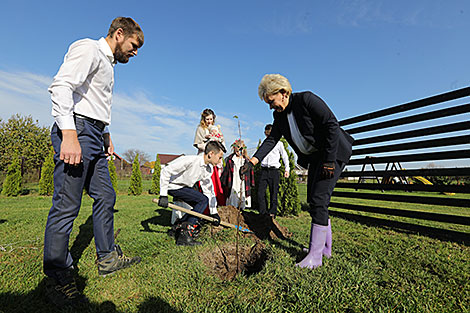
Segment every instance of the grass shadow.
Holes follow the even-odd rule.
[[[158,215],[150,218],[140,222],[143,228],[144,229],[140,231],[147,232],[159,232],[154,230],[150,229],[150,224],[164,226],[170,227],[171,225],[170,221],[171,219],[171,211],[163,209],[158,209],[155,211],[159,214]]]
[[[0,219],[0,224],[5,223],[8,221],[5,219]]]
[[[253,231],[256,236],[261,239],[267,239],[270,243],[279,248],[285,251],[293,257],[299,258],[302,253],[304,246],[296,241],[286,237],[281,229],[278,228],[279,223],[275,223],[273,219],[267,215],[261,215],[254,212],[249,212],[243,211],[243,215],[247,224],[249,229]],[[270,238],[270,232],[274,233],[277,239]]]
[[[27,312],[44,313],[67,312],[83,312],[122,313],[127,312],[118,310],[113,302],[108,300],[101,303],[91,303],[85,307],[75,308],[66,307],[58,308],[46,299],[46,283],[49,278],[44,277],[35,289],[27,293],[16,293],[10,292],[0,293],[0,312]],[[180,312],[172,307],[169,303],[159,298],[151,297],[143,302],[139,307],[138,312],[161,312],[176,313]],[[83,292],[86,285],[87,279],[77,273],[74,275],[79,291]]]
[[[70,250],[73,260],[73,264],[77,269],[77,265],[84,251],[90,244],[94,236],[93,231],[93,218],[91,214],[85,222],[85,223],[79,226],[79,233],[76,238]]]
[[[329,215],[371,226],[377,227],[386,227],[402,233],[413,233],[444,241],[453,242],[470,246],[470,234],[468,233],[437,228],[409,223],[390,220],[360,215],[349,213],[330,210]]]
[[[286,238],[282,233],[276,226],[273,222],[272,224],[272,228],[271,228],[274,233],[279,239],[279,240],[268,239],[275,246],[283,250],[292,256],[296,258],[296,262],[298,262],[303,258],[305,253],[303,250],[304,246],[296,241],[289,238]]]
[[[9,292],[0,294],[0,312],[30,312],[34,311],[35,313],[64,312],[99,312],[120,313],[122,312],[117,310],[115,304],[109,301],[106,301],[102,303],[91,303],[87,306],[82,308],[75,308],[65,307],[59,308],[47,301],[45,294],[45,286],[48,278],[44,277],[36,288],[28,293],[11,293]],[[79,275],[75,275],[78,290],[83,291],[86,284],[86,279]]]
[[[270,243],[274,246],[285,251],[287,253],[292,257],[296,258],[296,262],[298,262],[304,258],[306,254],[307,253],[303,251],[304,246],[290,239],[282,240],[275,240],[269,239]],[[294,245],[296,246],[292,246],[292,242]]]
[[[139,304],[138,311],[140,313],[151,313],[155,312],[164,313],[178,313],[182,311],[177,310],[174,308],[168,303],[160,298],[156,297],[152,297],[144,301],[140,306]]]
[[[30,194],[32,190],[27,188],[23,188],[20,193],[21,196],[29,195]]]

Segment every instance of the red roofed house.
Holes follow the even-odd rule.
[[[117,170],[118,171],[126,169],[128,167],[132,167],[132,164],[129,163],[123,158],[115,152],[113,156],[114,157],[113,160]],[[108,159],[110,158],[109,156]]]
[[[170,162],[178,158],[179,157],[185,155],[183,154],[178,155],[170,154],[157,154],[158,158],[159,157],[162,170],[169,162]]]

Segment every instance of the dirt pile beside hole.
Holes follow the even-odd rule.
[[[252,212],[243,211],[240,215],[239,226],[250,229],[253,233],[253,235],[260,239],[283,239],[290,238],[292,235],[286,227],[280,226],[278,222],[267,215],[262,215]],[[218,208],[218,212],[221,218],[221,220],[238,226],[238,209],[232,206],[224,206]],[[247,232],[242,234],[248,234]]]
[[[261,241],[259,241],[251,246],[243,245],[239,245],[238,249],[239,261],[237,261],[236,244],[234,243],[228,243],[223,245],[219,245],[211,250],[205,252],[200,256],[205,265],[209,268],[210,273],[224,280],[232,280],[237,274],[242,273],[249,275],[257,273],[263,268],[267,258],[267,254],[265,246]],[[239,270],[237,270],[237,262],[238,263]]]

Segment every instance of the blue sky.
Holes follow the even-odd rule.
[[[118,154],[132,148],[143,150],[154,157],[156,153],[195,154],[192,144],[201,111],[205,108],[213,108],[227,141],[232,142],[238,135],[237,120],[232,117],[238,115],[242,126],[242,137],[251,149],[263,136],[264,124],[272,122],[272,115],[267,106],[257,97],[257,86],[265,73],[280,73],[288,77],[295,91],[311,90],[327,102],[339,120],[470,85],[470,39],[470,1],[382,1],[378,0],[288,1],[136,1],[132,2],[116,1],[43,1],[3,0],[0,24],[3,33],[0,52],[0,118],[7,119],[14,113],[30,115],[46,127],[52,123],[50,99],[46,89],[57,71],[70,44],[74,41],[85,37],[97,39],[106,35],[111,20],[118,16],[131,16],[140,24],[145,34],[145,43],[138,55],[125,65],[120,64],[115,67],[115,84],[111,134]]]

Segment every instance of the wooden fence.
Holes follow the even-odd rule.
[[[443,185],[430,184],[425,178],[444,176],[461,177],[470,176],[470,103],[465,103],[466,97],[470,96],[470,87],[457,90],[351,118],[341,121],[340,125],[356,139],[353,149],[353,155],[342,177],[348,178],[350,182],[338,182],[332,196],[359,199],[364,199],[463,207],[470,208],[470,199],[452,196],[451,194],[470,194],[470,185],[457,184]],[[330,205],[332,215],[372,224],[385,224],[395,228],[406,229],[470,244],[470,234],[456,231],[445,230],[390,220],[386,220],[337,210],[335,208],[443,222],[470,226],[470,217],[442,213],[435,213],[340,203],[332,201]],[[410,191],[410,195],[386,193],[392,190]],[[338,187],[354,189],[350,191],[338,191]],[[430,162],[436,162],[437,166],[429,167]],[[418,179],[428,184],[416,184]],[[444,197],[435,194],[436,192],[448,195]],[[419,190],[420,195],[412,195]],[[373,190],[382,192],[370,192]]]

